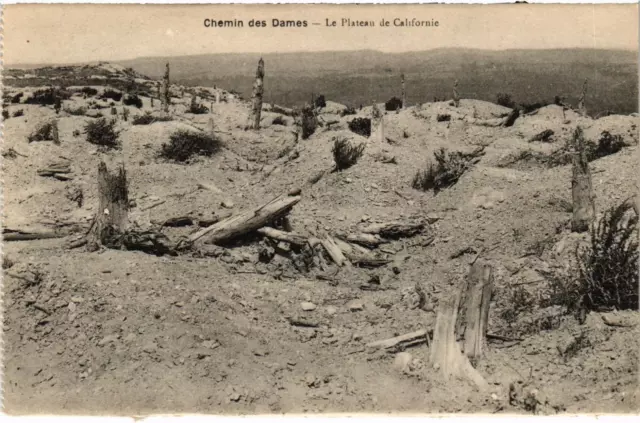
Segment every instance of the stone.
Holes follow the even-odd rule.
[[[412,354],[405,352],[400,353],[396,354],[394,361],[393,367],[400,372],[404,372],[408,370],[413,358]]]
[[[305,301],[301,303],[301,307],[303,311],[312,311],[316,309],[317,307],[314,303]]]
[[[352,300],[352,301],[348,303],[347,308],[348,306],[349,311],[355,312],[356,311],[362,311],[364,308],[364,303],[360,300]]]
[[[230,209],[234,207],[234,203],[230,200],[223,200],[221,204],[222,207]]]
[[[337,308],[334,306],[328,306],[326,309],[326,313],[329,315],[335,315],[337,312]]]

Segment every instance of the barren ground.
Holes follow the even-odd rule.
[[[7,413],[136,415],[150,413],[436,412],[499,413],[527,412],[508,401],[509,384],[538,389],[544,399],[540,413],[631,412],[640,410],[637,370],[640,328],[605,326],[600,313],[590,313],[583,325],[555,308],[520,310],[513,321],[504,321],[517,286],[534,298],[544,295],[546,282],[537,271],[566,266],[576,244],[587,236],[571,234],[568,223],[572,215],[551,200],[557,197],[571,201],[571,166],[549,168],[535,164],[502,166],[508,156],[526,150],[549,152],[563,144],[579,124],[588,139],[597,140],[603,130],[622,136],[629,146],[617,153],[591,162],[598,213],[637,193],[637,116],[610,116],[594,120],[548,105],[532,116],[520,117],[511,128],[480,126],[477,121],[497,118],[510,110],[490,103],[464,99],[458,109],[445,102],[416,105],[398,113],[386,112],[386,134],[395,143],[369,143],[361,160],[347,171],[329,173],[302,191],[302,199],[289,214],[294,231],[306,235],[345,232],[365,224],[412,218],[429,218],[428,232],[391,242],[376,250],[380,257],[400,260],[400,272],[396,276],[389,265],[374,269],[329,266],[322,274],[335,274],[333,281],[316,279],[317,269],[307,274],[298,272],[287,258],[277,255],[269,264],[258,261],[259,236],[222,250],[220,257],[156,256],[134,251],[67,249],[65,238],[4,243],[4,256],[14,263],[4,274],[4,402]],[[59,113],[60,144],[26,141],[36,125],[56,116],[52,107],[10,103],[9,115],[22,108],[25,114],[4,121],[4,152],[12,148],[21,155],[3,157],[4,228],[28,231],[74,226],[86,229],[97,208],[96,171],[101,159],[111,168],[123,162],[128,172],[130,197],[136,202],[129,219],[142,228],[171,217],[190,215],[202,219],[234,213],[261,204],[300,185],[319,171],[331,169],[333,137],[343,136],[355,143],[368,141],[348,130],[347,124],[354,116],[339,117],[340,105],[330,102],[320,119],[340,122],[319,128],[309,139],[295,142],[293,119],[285,116],[286,126],[271,124],[278,114],[264,110],[261,131],[244,130],[249,105],[234,98],[214,105],[211,113],[198,116],[185,112],[191,97],[174,87],[173,121],[134,126],[119,115],[126,106],[133,116],[152,109],[148,96],[141,110],[117,103],[122,149],[104,153],[84,140],[83,127],[92,117]],[[421,329],[433,329],[438,300],[451,293],[465,277],[477,251],[494,267],[495,291],[491,305],[489,331],[517,341],[491,340],[477,368],[492,386],[489,392],[481,392],[464,380],[445,381],[429,364],[429,348],[424,343],[407,349],[414,359],[403,372],[394,365],[394,352],[365,349],[366,343]],[[485,145],[485,156],[454,185],[436,195],[411,188],[412,176],[430,161],[436,148],[469,151]],[[170,163],[156,157],[160,147],[177,128],[206,129],[211,117],[226,148],[213,158],[198,157],[187,164]],[[64,181],[38,176],[36,170],[54,161],[70,162],[73,180]],[[555,132],[551,143],[527,142],[530,137],[548,128]],[[360,289],[374,274],[382,277],[382,291]],[[85,196],[81,207],[66,197],[72,187],[80,188]],[[318,327],[292,327],[289,317],[305,317]],[[89,100],[77,95],[62,103],[65,108],[86,105]],[[165,229],[169,237],[185,236],[197,227]],[[427,306],[418,309],[417,282],[427,292]],[[39,283],[19,278],[35,269],[43,275]],[[200,182],[216,185],[222,193],[196,188]],[[377,160],[382,153],[395,156],[397,165]],[[279,153],[286,148],[300,152],[295,160]],[[436,122],[437,114],[451,114],[451,122]],[[312,302],[317,308],[304,312],[302,302]],[[7,96],[34,88],[7,89]],[[366,107],[355,116],[369,116],[371,107]],[[211,89],[205,106],[216,97]],[[470,253],[451,257],[470,246]]]

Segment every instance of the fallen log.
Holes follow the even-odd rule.
[[[391,222],[387,222],[389,223],[373,224],[361,230],[364,234],[376,234],[382,237],[396,239],[394,238],[410,237],[420,233],[424,227],[424,223],[413,223]]]
[[[346,257],[345,257],[333,238],[328,236],[323,240],[321,242],[323,246],[333,261],[339,266],[343,266],[347,261]]]
[[[401,343],[413,341],[423,338],[428,338],[428,334],[426,330],[419,330],[414,332],[387,339],[377,341],[367,344],[367,347],[374,348],[391,348]]]
[[[377,258],[363,257],[359,257],[352,260],[352,264],[357,267],[364,268],[376,268],[384,266],[392,262],[392,260],[386,259]]]
[[[370,234],[360,233],[358,234],[350,234],[345,237],[346,241],[365,246],[370,248],[374,248],[381,244],[388,243],[389,241],[382,238],[376,234]]]
[[[212,243],[218,243],[225,242],[249,232],[254,231],[264,226],[270,222],[289,213],[292,207],[301,200],[301,196],[281,196],[259,207],[249,210],[240,213],[201,230],[195,233],[189,237],[189,241],[194,242],[206,237],[206,241]]]
[[[290,232],[286,232],[270,227],[264,226],[266,227],[259,228],[256,232],[273,239],[279,241],[283,241],[299,247],[304,247],[308,243],[308,239],[301,235]]]
[[[211,191],[215,193],[222,193],[222,191],[214,185],[210,183],[203,183],[201,182],[197,184],[197,188],[200,189],[205,189]]]
[[[68,234],[61,233],[55,232],[30,232],[14,231],[5,229],[3,232],[3,240],[8,242],[11,241],[23,241],[38,240],[47,239],[62,238],[67,236]]]

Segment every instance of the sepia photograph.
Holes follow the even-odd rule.
[[[253,415],[364,413],[543,415],[640,413],[639,357],[640,351],[638,196],[638,4],[518,4],[485,5],[283,4],[278,5],[16,4],[3,6],[2,134],[2,402],[6,415],[144,416],[162,414]]]

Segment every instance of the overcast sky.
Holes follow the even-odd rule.
[[[4,61],[6,65],[37,63],[69,63],[128,59],[145,56],[166,56],[216,53],[322,51],[371,49],[387,52],[419,51],[442,47],[459,47],[493,49],[526,48],[609,48],[638,50],[638,4],[615,5],[382,5],[113,5],[41,4],[37,5],[8,5],[4,11]],[[422,20],[439,20],[438,28],[379,28],[380,19],[415,18]],[[274,18],[309,20],[308,28],[248,28],[248,22],[254,18],[270,21]],[[355,20],[374,20],[376,28],[354,28],[314,26],[310,22],[324,23],[326,19],[337,20],[340,26],[340,17]],[[204,18],[244,20],[245,28],[204,28]]]

